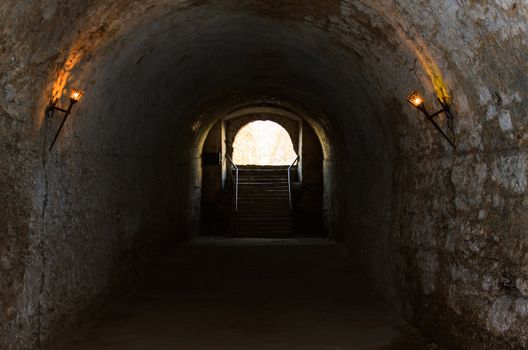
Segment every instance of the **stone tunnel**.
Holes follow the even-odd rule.
[[[0,6],[0,337],[1,350],[44,349],[94,320],[147,276],[162,256],[170,255],[184,269],[200,264],[184,248],[201,237],[202,154],[209,130],[222,118],[243,108],[269,108],[295,114],[313,131],[322,149],[324,235],[347,253],[366,277],[367,290],[432,343],[450,349],[528,349],[528,172],[527,88],[528,84],[528,2],[511,0],[470,1],[460,0],[323,0],[318,1],[78,0],[3,0]],[[440,102],[450,105],[453,148],[422,113],[405,100],[411,91],[420,91],[430,113],[442,108]],[[83,89],[83,99],[75,104],[53,148],[49,149],[64,114],[45,112],[52,101],[66,107],[71,88]],[[325,260],[314,244],[301,254]],[[238,349],[233,346],[194,347],[192,341],[181,349]],[[434,118],[442,130],[449,130],[445,112]],[[357,332],[343,317],[343,336]],[[219,254],[212,242],[202,260]],[[253,349],[286,349],[279,343],[265,348],[254,342]],[[174,280],[175,290],[185,289],[190,282]],[[242,252],[251,252],[256,243],[239,244]],[[151,349],[146,347],[107,347],[103,349]]]

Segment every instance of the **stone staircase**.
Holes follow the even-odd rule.
[[[289,204],[289,200],[287,167],[281,166],[239,166],[239,177],[238,210],[234,214],[233,235],[237,237],[249,237],[276,238],[293,237],[293,231],[292,215]]]

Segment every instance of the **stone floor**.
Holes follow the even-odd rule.
[[[177,247],[162,259],[153,273],[134,290],[129,296],[109,307],[96,322],[66,337],[56,350],[173,350],[177,349],[196,350],[242,349],[247,350],[297,349],[310,350],[366,349],[371,350],[381,349],[430,350],[439,348],[402,324],[370,290],[365,279],[343,247],[322,239],[282,240],[247,239],[200,239],[190,243]]]

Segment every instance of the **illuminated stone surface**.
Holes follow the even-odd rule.
[[[129,287],[134,277],[171,242],[197,235],[200,215],[200,151],[208,130],[219,117],[243,105],[275,104],[303,115],[319,136],[325,156],[325,211],[328,234],[350,246],[376,287],[406,318],[437,339],[468,349],[519,349],[528,348],[528,318],[526,310],[528,271],[527,163],[528,5],[526,1],[401,0],[317,1],[245,1],[103,0],[35,1],[3,0],[0,4],[0,330],[0,349],[33,349],[58,338],[63,331],[87,319],[108,301]],[[434,110],[436,97],[450,97],[454,106],[457,150],[452,150],[405,100],[409,91],[422,91],[428,108]],[[49,99],[74,86],[86,91],[51,153],[45,152],[60,119],[44,120],[44,111]],[[504,288],[504,275],[509,275],[514,287]]]

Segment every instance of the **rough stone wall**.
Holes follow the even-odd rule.
[[[396,191],[397,209],[394,223],[400,230],[394,230],[400,243],[398,262],[403,264],[399,290],[404,290],[405,313],[419,324],[425,322],[427,329],[438,337],[448,335],[454,343],[469,349],[527,348],[528,343],[525,282],[528,263],[526,252],[526,226],[522,222],[525,192],[523,183],[526,176],[524,141],[525,79],[523,73],[527,63],[520,61],[527,51],[526,40],[522,34],[527,30],[526,16],[528,8],[525,2],[498,2],[483,3],[434,4],[426,19],[441,18],[440,23],[422,22],[421,35],[438,58],[443,57],[442,70],[452,94],[457,117],[456,129],[457,151],[423,150],[423,145],[409,143],[408,135],[418,141],[418,135],[409,127],[400,142],[401,153],[397,161]],[[431,134],[438,142],[442,142],[436,134]],[[423,18],[424,12],[412,14]],[[449,55],[439,56],[451,48]],[[435,12],[447,16],[434,16]]]
[[[72,12],[87,10],[83,5],[74,10],[68,6],[61,8],[54,2],[40,2],[35,6],[25,3],[1,4],[1,84],[0,171],[2,178],[0,189],[1,212],[0,219],[0,349],[38,349],[74,325],[86,320],[103,304],[123,291],[130,283],[162,249],[163,245],[196,229],[191,227],[178,228],[194,199],[186,197],[196,164],[178,164],[171,173],[162,165],[174,161],[170,157],[142,144],[145,134],[139,125],[133,143],[140,143],[140,147],[131,150],[123,139],[97,126],[101,119],[109,119],[117,114],[135,113],[146,116],[141,110],[111,109],[99,114],[90,112],[84,107],[94,103],[90,96],[76,107],[53,150],[49,153],[48,148],[62,117],[59,112],[53,119],[44,119],[44,111],[53,88],[49,79],[66,79],[69,73],[57,67],[67,66],[73,58],[65,56],[64,43],[72,33],[60,34],[61,27],[52,28],[55,20],[70,25]],[[95,32],[87,40],[100,41],[104,34]],[[178,180],[185,183],[183,191],[169,191],[178,187]],[[184,210],[173,203],[179,200],[185,204]],[[68,102],[63,98],[60,105]]]
[[[230,229],[231,202],[228,194],[222,191],[222,174],[223,168],[222,164],[205,164],[202,159],[202,172],[201,225],[201,234],[206,235],[225,235]],[[209,153],[222,154],[222,122],[218,121],[210,130],[204,142],[202,154]]]
[[[200,190],[198,146],[215,119],[212,106],[226,109],[242,101],[270,99],[307,108],[318,105],[310,123],[322,139],[325,156],[325,196],[329,230],[333,236],[349,243],[379,286],[405,313],[429,332],[468,349],[519,349],[528,347],[527,308],[526,166],[527,32],[527,1],[404,0],[318,1],[314,2],[224,1],[219,2],[152,0],[31,1],[5,0],[0,5],[0,201],[5,203],[0,211],[0,348],[29,349],[57,334],[96,300],[103,300],[111,286],[129,278],[128,263],[136,257],[135,249],[122,247],[137,242],[140,251],[150,244],[143,228],[155,225],[152,245],[159,245],[166,238],[168,226],[179,224],[187,233],[195,232]],[[451,150],[417,112],[400,102],[411,89],[422,89],[432,110],[435,98],[450,95],[456,116],[457,151]],[[49,95],[78,84],[87,90],[86,99],[79,105],[52,155],[44,152],[57,122],[42,119]],[[82,292],[86,287],[94,288],[91,296]]]
[[[418,66],[429,60],[436,61],[452,97],[457,117],[456,134],[458,148],[453,152],[437,133],[425,131],[432,126],[424,122],[420,114],[390,98],[385,101],[387,115],[398,122],[399,153],[362,157],[346,166],[334,166],[337,172],[344,171],[352,182],[335,184],[335,191],[329,194],[338,201],[348,202],[347,210],[337,209],[339,218],[351,212],[351,219],[338,219],[350,233],[347,240],[361,258],[382,290],[395,295],[407,316],[439,339],[447,339],[463,348],[478,349],[527,348],[526,281],[526,226],[524,222],[525,201],[526,153],[524,148],[526,95],[524,91],[527,47],[525,40],[527,4],[519,2],[491,2],[484,4],[453,2],[435,2],[411,7],[399,1],[396,6],[387,6],[385,10],[379,9],[396,28],[399,36],[408,35],[409,41],[414,38]],[[431,73],[431,86],[440,83],[436,74],[419,70],[412,63],[409,67],[418,80]],[[405,96],[401,75],[392,86],[395,96]],[[394,187],[387,186],[388,182],[371,176],[384,177],[392,173]],[[432,95],[428,97],[430,109],[439,108]],[[348,188],[347,195],[339,195],[339,188]]]
[[[324,190],[323,167],[323,154],[320,141],[312,128],[303,120],[302,125],[302,183],[299,189],[294,188],[293,201],[294,201],[295,223],[296,232],[302,235],[311,236],[326,236],[327,234],[324,224],[323,211],[323,194]]]

